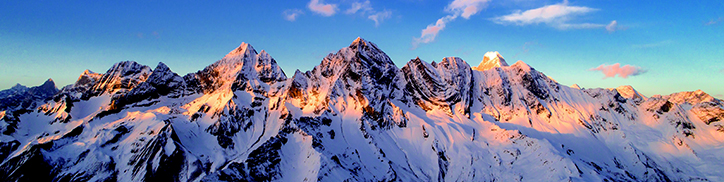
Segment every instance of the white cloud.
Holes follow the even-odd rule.
[[[617,30],[618,26],[618,24],[616,20],[614,20],[606,26],[606,30],[610,33],[615,32]]]
[[[511,14],[495,18],[499,23],[512,23],[518,25],[525,25],[543,23],[559,23],[564,22],[570,20],[574,16],[587,13],[598,10],[596,9],[586,7],[570,6],[567,5],[567,2],[559,3],[559,4],[549,5],[539,8],[523,11],[519,10]]]
[[[390,18],[392,16],[392,12],[388,10],[384,10],[384,11],[373,14],[367,17],[369,18],[369,19],[374,21],[375,22],[375,26],[379,26],[380,23],[386,19]]]
[[[715,25],[719,23],[724,21],[724,17],[720,17],[717,19],[713,19],[705,23],[704,25],[708,26],[713,25]]]
[[[645,70],[640,67],[629,65],[620,66],[620,63],[616,63],[612,65],[607,65],[603,64],[595,68],[591,68],[590,71],[601,71],[604,75],[604,79],[614,77],[617,75],[621,78],[627,78],[630,76],[636,76],[644,73],[648,71],[646,70]]]
[[[412,45],[412,49],[416,49],[420,44],[425,43],[429,43],[435,40],[438,33],[445,28],[447,23],[456,19],[461,16],[466,19],[470,19],[470,16],[474,15],[483,10],[487,5],[490,0],[454,0],[444,9],[452,14],[443,17],[439,19],[433,24],[428,25],[426,28],[421,31],[421,37],[413,37]]]
[[[302,12],[302,10],[296,9],[288,9],[283,12],[284,18],[289,21],[295,21],[298,16],[305,13]]]
[[[311,0],[308,4],[308,8],[312,11],[321,15],[326,16],[331,16],[335,14],[337,10],[337,5],[335,4],[325,4],[319,0]]]
[[[493,18],[493,21],[499,24],[514,24],[520,26],[535,24],[545,24],[555,28],[563,30],[568,29],[586,29],[605,28],[610,32],[620,29],[616,20],[615,20],[608,24],[586,23],[568,23],[577,16],[597,11],[599,9],[581,6],[569,6],[568,1],[564,1],[561,3],[545,6],[538,8],[524,11],[518,10],[511,14]]]
[[[449,15],[444,17],[437,20],[435,24],[431,24],[421,31],[421,36],[419,37],[413,38],[413,40],[412,45],[413,45],[412,49],[416,49],[421,43],[428,43],[433,42],[439,32],[445,28],[446,24],[450,21],[451,21],[458,17],[453,15]]]
[[[475,14],[476,14],[487,6],[487,3],[491,0],[455,0],[446,7],[447,11],[457,15],[461,16],[466,19],[469,19],[469,17]]]
[[[354,14],[358,12],[359,11],[363,12],[372,11],[373,9],[369,0],[368,0],[364,2],[354,2],[350,8],[345,11],[346,14]]]

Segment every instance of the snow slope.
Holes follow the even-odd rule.
[[[26,112],[6,116],[6,112],[0,112],[0,124],[4,129],[0,137],[0,180],[89,181],[375,181],[722,181],[724,143],[724,102],[699,91],[660,96],[645,97],[628,85],[613,89],[590,89],[572,88],[560,84],[521,61],[509,66],[498,52],[487,54],[479,67],[472,67],[461,58],[451,57],[430,63],[417,58],[398,68],[386,54],[374,43],[358,38],[351,45],[325,57],[313,70],[304,72],[297,70],[290,79],[266,51],[257,52],[251,45],[243,43],[220,60],[197,72],[179,76],[161,62],[154,68],[129,61],[117,63],[104,73],[83,72],[76,83],[65,87],[41,105],[28,107]]]

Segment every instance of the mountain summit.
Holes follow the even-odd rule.
[[[51,79],[37,87],[16,86],[0,93],[0,181],[524,181],[724,181],[724,160],[720,157],[724,150],[724,102],[700,91],[645,97],[630,86],[614,88],[572,88],[559,83],[521,61],[509,66],[498,52],[488,52],[479,66],[473,67],[459,57],[447,57],[438,62],[427,62],[419,58],[412,59],[400,68],[374,43],[357,37],[349,46],[327,56],[311,71],[296,71],[290,79],[267,51],[257,52],[251,45],[243,43],[219,60],[196,72],[179,75],[162,62],[152,67],[129,61],[116,63],[104,73],[83,72],[75,83],[57,90]]]
[[[482,61],[477,67],[473,67],[473,69],[480,71],[484,71],[492,68],[497,67],[509,66],[503,57],[496,51],[494,52],[487,52],[484,56],[483,60]]]

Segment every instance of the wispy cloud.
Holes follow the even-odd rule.
[[[362,2],[356,2],[352,3],[351,7],[344,12],[347,14],[354,14],[358,12],[358,11],[365,12],[369,11],[373,11],[373,9],[369,0]]]
[[[607,32],[611,33],[622,30],[626,30],[629,28],[626,26],[620,26],[617,21],[618,20],[613,20],[605,27]]]
[[[717,19],[713,19],[705,23],[704,25],[709,26],[718,24],[722,22],[724,22],[724,17],[720,17]]]
[[[412,49],[416,49],[420,44],[427,43],[434,41],[438,33],[445,28],[447,23],[461,17],[468,19],[472,16],[483,10],[487,5],[490,0],[454,0],[444,9],[450,14],[443,17],[439,19],[433,24],[428,25],[426,28],[421,31],[421,37],[414,37],[412,43]]]
[[[312,11],[321,15],[326,16],[331,16],[335,14],[337,10],[337,5],[335,4],[325,4],[319,0],[311,0],[308,4],[308,8]]]
[[[616,20],[614,20],[605,27],[608,32],[611,33],[616,31],[618,27],[618,24]]]
[[[392,12],[388,10],[383,10],[385,11],[375,13],[371,15],[368,16],[369,19],[374,21],[376,27],[379,26],[380,23],[386,19],[390,18],[392,16]]]
[[[496,23],[505,25],[508,24],[512,24],[520,26],[535,24],[545,24],[552,27],[563,30],[568,29],[589,29],[604,28],[609,32],[613,32],[619,29],[618,22],[614,20],[608,24],[590,23],[570,23],[575,17],[597,11],[598,9],[582,6],[569,6],[567,0],[560,3],[541,7],[524,11],[518,10],[511,14],[498,17],[491,19]]]
[[[653,42],[655,43],[641,44],[636,44],[631,46],[634,48],[643,49],[647,48],[651,48],[660,47],[672,44],[675,42],[671,40],[663,40],[665,41]]]
[[[298,16],[304,14],[302,10],[296,9],[288,9],[283,12],[284,18],[289,21],[295,21]]]
[[[720,98],[724,98],[724,94],[716,94],[715,97]]]
[[[457,16],[452,15],[448,15],[437,20],[435,24],[431,24],[421,31],[421,35],[422,36],[413,38],[412,47],[413,45],[412,49],[416,49],[419,45],[420,44],[425,43],[429,43],[435,40],[436,37],[439,32],[444,29],[447,23],[457,18]]]
[[[475,14],[476,14],[486,7],[487,7],[487,3],[491,0],[455,0],[450,4],[446,7],[446,11],[461,16],[466,19],[469,19],[469,17]]]
[[[636,76],[647,72],[648,71],[640,67],[629,65],[620,66],[620,63],[616,63],[612,65],[609,65],[603,64],[597,67],[589,69],[589,71],[600,71],[604,74],[604,78],[603,79],[615,77],[618,75],[621,78],[627,78],[630,76]]]

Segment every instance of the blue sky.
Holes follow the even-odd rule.
[[[85,69],[103,73],[115,62],[131,60],[154,67],[159,62],[164,62],[174,71],[182,75],[199,70],[219,59],[243,42],[270,53],[290,77],[296,69],[309,70],[319,63],[324,56],[350,44],[356,37],[362,37],[379,45],[400,67],[415,57],[431,62],[450,56],[460,57],[473,66],[478,65],[486,51],[499,51],[511,64],[520,59],[565,85],[578,84],[586,88],[631,85],[647,96],[700,89],[722,99],[724,91],[724,1],[682,1],[578,0],[558,1],[536,0],[435,0],[379,0],[219,1],[26,1],[0,1],[0,89],[7,89],[18,83],[25,85],[38,85],[48,78],[54,79],[59,87],[73,83]]]

